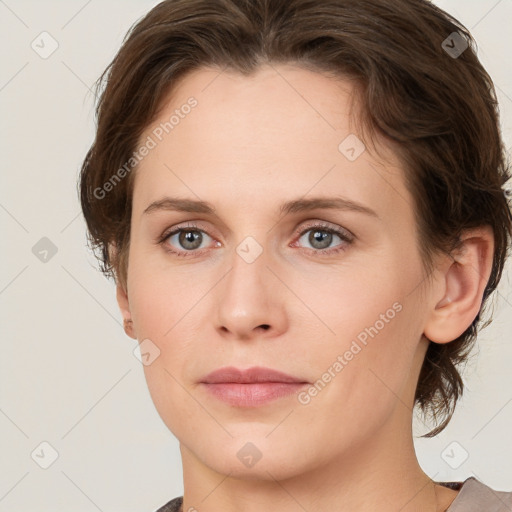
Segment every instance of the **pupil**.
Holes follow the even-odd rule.
[[[319,242],[320,247],[317,246],[316,248],[322,249],[328,247],[332,240],[332,234],[324,231],[314,231],[310,236],[310,243],[315,247],[315,243]]]
[[[181,233],[180,238],[180,244],[184,247],[190,249],[194,249],[200,246],[201,240],[201,234],[198,232],[190,231],[186,231]],[[199,244],[195,243],[199,239]]]

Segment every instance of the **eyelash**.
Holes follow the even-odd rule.
[[[339,236],[343,243],[334,248],[326,249],[321,249],[303,248],[305,251],[314,253],[316,255],[324,255],[328,256],[339,253],[346,250],[345,244],[351,244],[354,240],[355,236],[347,230],[334,228],[321,222],[311,222],[302,227],[301,231],[297,232],[295,236],[299,240],[303,235],[314,229],[326,233],[333,234]],[[181,232],[196,231],[203,233],[213,238],[204,230],[194,223],[191,222],[186,225],[175,228],[170,231],[165,231],[158,240],[158,244],[162,245],[166,251],[178,257],[188,257],[199,256],[207,249],[184,251],[177,251],[171,248],[167,242],[170,237]]]

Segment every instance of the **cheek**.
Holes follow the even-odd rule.
[[[142,344],[150,340],[159,356],[149,365],[143,367],[151,394],[158,407],[166,407],[166,402],[179,400],[181,389],[177,382],[183,383],[190,375],[197,376],[196,366],[204,359],[197,354],[204,354],[200,349],[205,323],[201,320],[207,316],[204,309],[208,302],[205,295],[212,286],[200,276],[180,269],[172,271],[158,271],[136,254],[131,262],[128,287],[130,307],[138,340]]]
[[[148,338],[159,355],[149,364],[143,366],[147,386],[156,409],[169,430],[180,439],[185,439],[191,435],[203,436],[199,421],[190,421],[189,418],[197,406],[191,396],[187,380],[188,372],[194,369],[197,358],[197,342],[200,338],[197,317],[199,313],[194,307],[198,299],[195,295],[201,291],[190,285],[182,287],[182,282],[177,287],[175,279],[149,272],[134,272],[132,276],[132,286],[130,290],[130,305],[135,326],[142,353],[144,344]],[[201,410],[194,413],[200,417]]]
[[[365,341],[382,338],[391,330],[390,326],[396,323],[396,319],[403,317],[402,310],[407,288],[406,284],[407,276],[400,276],[398,272],[392,273],[376,266],[372,267],[368,264],[357,267],[338,269],[329,272],[309,272],[306,278],[302,275],[292,278],[293,288],[297,295],[302,298],[310,310],[309,326],[315,325],[316,331],[316,338],[321,337],[326,341],[326,346],[331,346],[337,350],[348,350],[351,341],[357,340],[364,346]]]
[[[315,418],[308,430],[312,439],[331,439],[330,449],[337,449],[351,442],[367,438],[377,432],[395,411],[400,413],[409,412],[403,404],[409,402],[404,394],[409,387],[410,373],[413,366],[416,345],[412,341],[411,330],[407,317],[407,311],[405,307],[377,333],[372,330],[364,331],[367,335],[366,342],[362,343],[357,337],[339,336],[337,346],[330,344],[328,352],[320,350],[324,354],[316,357],[317,379],[302,397],[302,401],[295,411],[298,418],[305,422],[310,418]]]
[[[163,269],[144,258],[135,249],[131,255],[128,279],[129,300],[132,316],[139,340],[146,338],[165,341],[179,325],[181,319],[195,314],[194,308],[203,293],[204,284],[200,276],[179,268],[175,269]]]
[[[180,376],[164,357],[169,354],[162,354],[163,357],[159,357],[149,366],[144,366],[144,372],[147,385],[151,398],[160,417],[169,430],[181,441],[186,440],[191,440],[195,443],[207,443],[209,437],[205,433],[205,423],[212,429],[216,427],[213,421],[209,424],[210,417],[206,414],[204,409],[193,399],[191,391],[186,389]],[[199,453],[207,453],[210,447],[206,444],[200,447]]]
[[[411,293],[411,284],[420,267],[411,268],[409,272],[399,272],[400,266],[396,264],[394,274],[388,270],[366,267],[363,272],[335,273],[318,287],[304,285],[300,293],[306,294],[322,322],[314,323],[322,328],[320,340],[316,346],[319,350],[311,350],[311,346],[304,345],[304,350],[310,354],[308,359],[313,365],[318,391],[312,390],[312,396],[304,398],[311,399],[311,405],[330,404],[333,415],[344,421],[349,421],[352,414],[360,418],[385,416],[405,388],[414,365],[414,358],[421,335],[421,318],[415,293]],[[309,328],[304,326],[303,334]]]

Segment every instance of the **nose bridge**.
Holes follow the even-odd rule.
[[[237,337],[244,338],[250,337],[262,325],[267,330],[281,330],[284,326],[284,314],[283,305],[279,300],[280,294],[276,288],[275,277],[266,267],[271,264],[271,256],[269,250],[253,236],[246,236],[234,249],[230,262],[230,269],[224,280],[217,305],[218,311],[218,327],[224,331],[228,331]]]
[[[227,277],[225,288],[225,302],[234,301],[238,304],[238,309],[248,308],[259,303],[264,304],[268,302],[266,295],[268,290],[268,274],[270,274],[266,267],[269,259],[268,250],[252,236],[247,236],[236,246],[231,259],[231,270]]]

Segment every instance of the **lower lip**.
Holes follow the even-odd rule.
[[[263,405],[278,399],[295,393],[308,384],[306,383],[259,382],[261,383],[248,383],[244,384],[238,383],[218,383],[212,384],[206,383],[202,383],[205,388],[215,397],[233,406],[242,407],[255,407]]]

